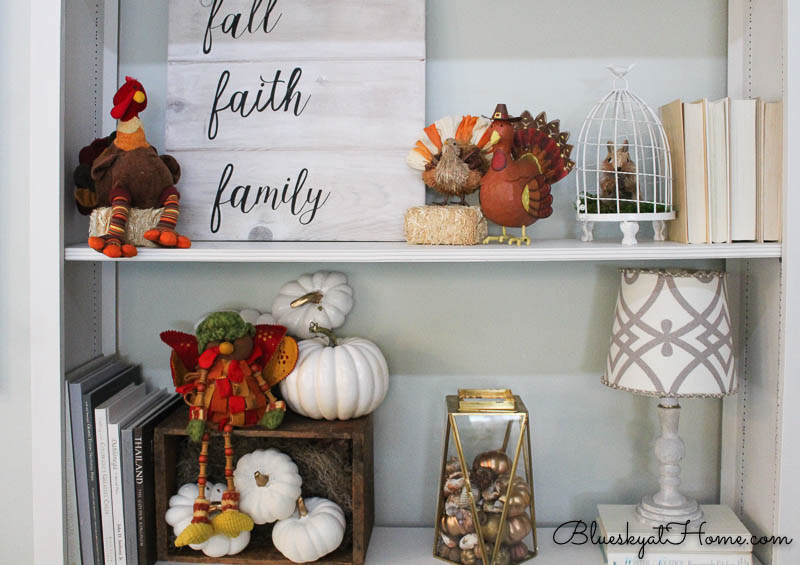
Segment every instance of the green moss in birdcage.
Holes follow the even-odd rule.
[[[616,199],[600,199],[595,196],[589,195],[588,197],[580,196],[580,204],[586,206],[582,213],[595,214],[612,214],[659,213],[671,211],[668,205],[663,203],[637,202],[620,200],[618,209]]]

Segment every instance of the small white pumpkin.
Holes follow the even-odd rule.
[[[180,487],[177,494],[171,497],[169,501],[169,507],[165,516],[166,521],[173,529],[175,536],[179,536],[191,522],[193,515],[193,506],[199,491],[198,484],[188,483]],[[201,544],[190,544],[191,549],[202,551],[207,556],[216,558],[228,555],[234,555],[240,552],[249,544],[251,532],[247,531],[234,538],[221,534],[215,534],[205,542]],[[222,493],[226,490],[226,485],[219,483],[209,483],[206,488],[206,497],[211,503],[221,501]]]
[[[215,311],[227,311],[239,313],[243,320],[253,325],[273,325],[277,324],[271,313],[263,313],[255,309],[248,308],[243,310],[229,309],[221,309]],[[207,312],[196,321],[194,325],[195,332],[202,322],[212,312]]]
[[[292,410],[304,416],[316,419],[346,420],[363,416],[372,412],[383,402],[388,390],[388,365],[380,349],[372,342],[363,338],[355,337],[336,340],[326,328],[317,328],[317,332],[328,333],[329,344],[319,338],[299,341],[299,356],[295,369],[279,384],[282,396]]]
[[[243,320],[255,326],[260,325],[275,325],[276,321],[270,312],[263,313],[255,309],[246,309],[239,311],[239,313]]]
[[[323,498],[310,498],[304,501],[301,497],[297,502],[298,509],[288,518],[277,522],[272,531],[272,538],[274,546],[288,559],[296,563],[306,563],[315,561],[337,549],[343,541],[346,523],[344,513],[336,503]]]
[[[285,284],[280,290],[272,305],[272,314],[279,324],[287,327],[290,335],[304,339],[313,337],[308,328],[312,322],[316,322],[321,326],[335,329],[343,325],[346,317],[353,308],[353,290],[347,283],[347,277],[343,273],[319,271],[312,274],[304,274],[296,280]]]
[[[234,474],[235,487],[240,493],[240,510],[248,514],[256,524],[270,523],[290,516],[294,510],[296,501],[300,495],[302,482],[297,466],[289,456],[273,448],[263,450],[257,450],[241,457],[238,462]]]

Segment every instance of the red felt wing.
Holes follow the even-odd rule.
[[[193,371],[197,366],[199,356],[197,339],[193,335],[177,331],[171,330],[160,333],[160,337],[163,342],[172,348],[180,359],[186,370]]]
[[[276,325],[255,325],[256,333],[254,340],[255,344],[261,348],[262,356],[258,361],[262,366],[267,364],[278,349],[280,344],[287,332],[287,327]]]

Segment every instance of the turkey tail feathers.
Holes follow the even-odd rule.
[[[565,177],[574,167],[575,163],[569,159],[573,146],[566,144],[570,133],[560,131],[560,120],[547,121],[546,113],[542,112],[533,118],[529,111],[524,111],[516,125],[516,129],[514,137],[514,152],[516,157],[529,153],[536,157],[548,183],[554,183]]]
[[[409,152],[406,163],[414,169],[424,171],[440,155],[443,142],[448,139],[452,138],[464,144],[472,144],[484,148],[479,142],[483,137],[491,122],[487,119],[476,116],[466,115],[459,119],[452,116],[445,117],[424,128],[421,137],[416,142],[415,147]]]

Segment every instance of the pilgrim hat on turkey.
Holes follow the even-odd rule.
[[[487,116],[482,116],[485,118],[490,119],[494,121],[502,121],[515,122],[520,120],[520,117],[513,117],[509,116],[506,104],[497,104],[497,105],[493,114],[491,117]]]

